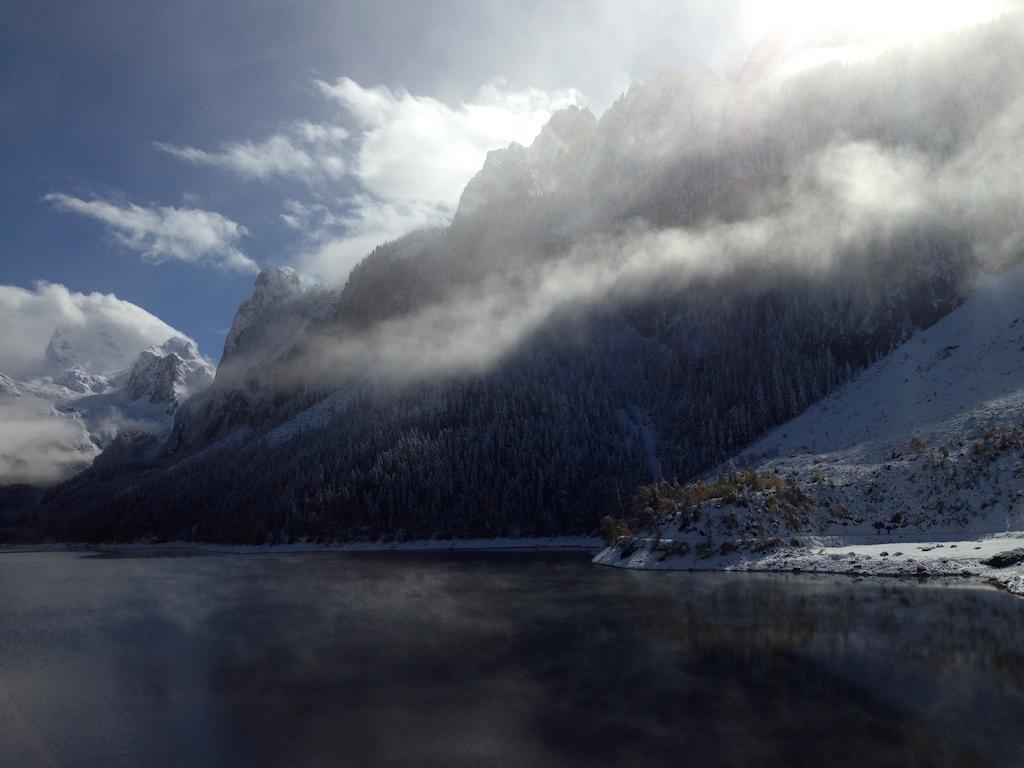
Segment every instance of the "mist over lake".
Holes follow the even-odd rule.
[[[71,553],[0,554],[0,764],[14,766],[323,766],[648,766],[690,764],[788,766],[1019,766],[1024,757],[1018,726],[1024,713],[1024,602],[986,587],[771,575],[643,573],[592,567],[585,556],[565,553],[484,553],[264,555],[247,556]]]

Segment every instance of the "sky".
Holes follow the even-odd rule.
[[[194,339],[216,361],[233,314],[260,268],[294,264],[311,280],[342,281],[350,266],[380,241],[421,225],[442,224],[450,218],[462,188],[492,148],[530,141],[552,111],[575,102],[599,113],[633,82],[660,65],[738,68],[758,33],[736,0],[619,3],[606,0],[429,2],[285,0],[159,3],[113,0],[5,0],[0,33],[0,284],[36,292],[39,281],[62,285],[75,294],[110,293],[142,307]]]

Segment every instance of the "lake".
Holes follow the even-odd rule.
[[[265,555],[135,555],[49,552],[0,554],[0,766],[474,766],[957,766],[1024,766],[1024,601],[983,587],[788,575],[644,573],[592,567],[585,555],[561,553],[420,553]]]

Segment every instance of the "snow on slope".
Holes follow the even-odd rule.
[[[603,551],[594,562],[633,568],[797,569],[868,574],[980,574],[1024,595],[1024,564],[1000,570],[983,565],[981,558],[1024,543],[1019,532],[1024,531],[1024,265],[1005,273],[983,278],[967,302],[832,394],[741,453],[725,470],[718,496],[694,503],[680,501],[674,518]],[[892,545],[915,543],[912,556],[891,557]],[[950,542],[943,557],[923,557],[923,553],[943,548],[935,542]],[[736,474],[737,464],[755,471]]]
[[[269,447],[275,448],[299,436],[305,432],[322,429],[345,412],[357,393],[357,389],[351,388],[336,391],[311,407],[302,411],[290,418],[267,433],[266,440]]]
[[[846,450],[863,444],[911,436],[916,433],[940,435],[961,430],[981,421],[1019,418],[1024,400],[1024,265],[1005,274],[982,278],[972,299],[928,329],[920,333],[844,387],[818,403],[743,452],[741,458],[811,452],[822,453]]]

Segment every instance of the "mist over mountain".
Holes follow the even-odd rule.
[[[39,283],[33,291],[0,285],[0,314],[5,332],[0,342],[0,485],[15,483],[53,484],[85,468],[122,432],[166,435],[178,405],[213,382],[214,366],[199,353],[195,342],[145,310],[110,294],[71,293],[62,285]]]
[[[0,450],[0,484],[29,483],[45,485],[60,481],[89,466],[105,448],[120,439],[147,436],[153,449],[166,438],[176,409],[190,396],[199,393],[213,382],[214,367],[199,354],[191,340],[176,336],[140,351],[128,368],[100,374],[61,329],[56,330],[46,348],[46,369],[51,373],[19,381],[0,373],[0,421],[3,425],[3,446]],[[115,355],[110,336],[101,336],[101,345],[114,359],[124,353],[118,347]],[[85,350],[92,348],[86,336]]]
[[[355,268],[343,286],[306,288],[291,269],[263,272],[235,317],[213,385],[182,403],[163,446],[124,434],[107,458],[47,495],[30,536],[121,541],[145,537],[232,541],[586,533],[645,481],[699,476],[813,403],[963,302],[978,278],[1020,261],[1024,191],[1016,176],[1024,151],[1024,25],[1019,14],[992,23],[856,61],[799,68],[765,51],[733,75],[663,69],[629,90],[601,117],[574,106],[556,114],[532,144],[495,150],[464,191],[452,224],[380,245]]]

